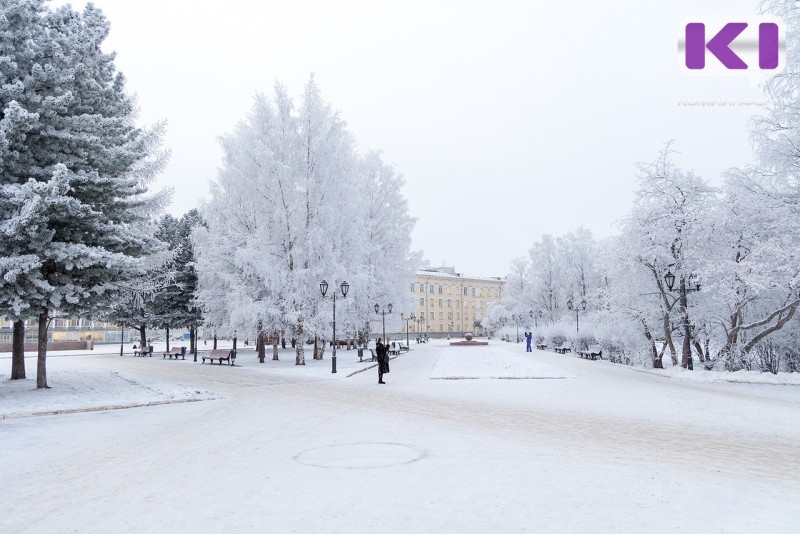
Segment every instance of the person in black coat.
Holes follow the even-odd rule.
[[[378,338],[376,342],[376,354],[378,362],[378,384],[386,384],[383,380],[383,374],[389,372],[389,366],[388,362],[389,360],[387,347],[383,343],[381,338]]]

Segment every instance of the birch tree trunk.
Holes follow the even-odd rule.
[[[278,341],[279,333],[275,332],[273,336],[273,341],[272,345],[273,349],[273,355],[272,359],[277,362],[279,359]],[[281,338],[282,341],[284,345],[283,349],[284,347],[285,349],[285,338]]]
[[[296,352],[296,365],[305,365],[304,356],[303,326],[302,321],[298,321],[295,327]]]

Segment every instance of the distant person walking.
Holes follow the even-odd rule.
[[[527,332],[526,330],[525,334],[526,340],[526,352],[532,352],[531,344],[532,340],[532,332]]]
[[[376,354],[378,362],[378,384],[386,384],[383,380],[383,374],[389,372],[389,360],[387,347],[383,343],[381,338],[377,338],[376,345]]]

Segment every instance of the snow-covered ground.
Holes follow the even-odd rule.
[[[259,364],[253,350],[240,350],[235,367],[171,360],[94,353],[49,358],[50,391],[35,391],[35,380],[0,382],[0,411],[13,417],[0,421],[0,498],[6,512],[0,515],[1,532],[200,532],[233,531],[306,532],[796,532],[800,513],[800,386],[687,380],[676,370],[657,375],[628,367],[539,351],[526,354],[523,345],[493,342],[487,347],[452,347],[437,341],[417,346],[392,361],[386,385],[378,385],[373,362],[358,362],[355,351],[338,350],[337,375],[330,374],[330,356],[298,368],[290,350],[280,352],[281,361]],[[87,412],[27,417],[23,414],[66,407],[93,409]],[[35,376],[34,358],[27,360],[28,376]],[[94,411],[99,407],[140,407]],[[175,402],[204,397],[203,402]],[[162,400],[171,404],[145,406]]]

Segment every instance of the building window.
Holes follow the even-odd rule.
[[[432,321],[435,320],[435,312],[432,311],[430,314],[430,318]]]
[[[420,319],[425,319],[425,314],[424,312],[420,312]]]
[[[423,307],[424,307],[425,301],[424,303],[424,298],[420,298],[420,306]]]
[[[434,304],[434,299],[430,299],[430,306],[431,308],[434,307],[435,303]]]
[[[439,299],[439,307],[442,308],[443,306],[443,299]]]
[[[467,293],[468,289],[469,288],[465,287],[463,289],[463,293],[465,296],[469,293]]]
[[[443,324],[440,323],[439,326],[439,331],[442,332],[444,331],[444,327]]]
[[[453,318],[453,316],[452,312],[448,312],[448,320],[452,320]]]
[[[431,285],[429,285],[429,287],[430,291],[429,291],[432,295],[435,291],[435,286]]]
[[[472,290],[472,296],[477,296],[477,288],[473,287]]]
[[[439,285],[441,286],[438,286],[438,290],[439,294],[443,294],[443,286]]]
[[[419,284],[419,291],[420,293],[424,293],[424,284]]]
[[[448,308],[451,308],[452,306],[452,302],[450,298],[449,300],[448,298],[447,303]]]
[[[411,292],[415,292],[415,285],[412,283],[410,287],[411,287]]]

